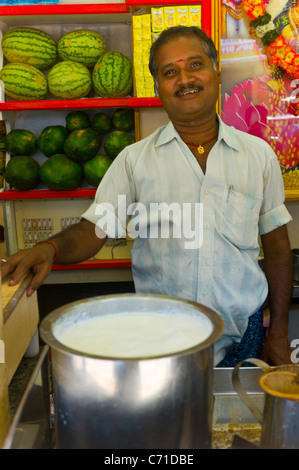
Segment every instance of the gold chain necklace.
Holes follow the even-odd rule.
[[[204,147],[207,144],[214,140],[218,137],[218,132],[217,135],[216,135],[207,141],[199,145],[189,142],[190,143],[186,142],[186,145],[197,147],[197,150],[199,154],[203,154],[205,152]]]

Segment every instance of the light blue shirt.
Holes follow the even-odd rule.
[[[130,212],[133,224],[135,241],[131,254],[134,283],[137,292],[170,295],[199,302],[211,308],[223,318],[225,326],[223,336],[215,345],[215,365],[223,358],[228,347],[233,341],[239,341],[246,329],[249,316],[261,307],[267,296],[268,290],[266,278],[258,263],[259,245],[257,237],[289,222],[291,218],[284,204],[284,190],[280,167],[275,153],[265,141],[229,127],[219,118],[219,133],[217,142],[209,153],[205,175],[188,147],[179,136],[172,123],[162,127],[146,138],[125,148],[113,162],[97,189],[95,200],[82,217],[98,225],[109,237],[116,238],[121,236]],[[170,238],[157,237],[157,231],[170,218]],[[166,209],[153,211],[153,203],[166,203]],[[168,210],[173,204],[181,208],[181,212]],[[132,210],[135,202],[141,203],[139,212]],[[99,211],[104,207],[108,210],[100,216]],[[184,221],[179,236],[180,220]],[[111,229],[115,221],[115,230]]]

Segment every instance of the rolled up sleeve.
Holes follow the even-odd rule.
[[[280,166],[277,158],[273,151],[273,154],[264,183],[264,198],[260,213],[259,224],[259,234],[262,235],[271,231],[293,220],[284,203],[285,197],[284,186]]]

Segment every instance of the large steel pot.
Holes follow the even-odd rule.
[[[223,328],[222,319],[215,313],[202,305],[172,297],[156,295],[127,294],[97,297],[68,304],[50,313],[42,322],[40,328],[41,337],[51,348],[52,372],[54,395],[56,448],[151,449],[179,449],[210,448],[213,410],[212,376],[213,372],[213,344],[221,336]],[[130,359],[108,358],[84,354],[61,344],[55,335],[55,330],[81,321],[85,318],[131,311],[131,312],[166,313],[174,310],[203,317],[211,326],[211,331],[208,337],[198,345],[182,351],[162,356],[143,357]]]

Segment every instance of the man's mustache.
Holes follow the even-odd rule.
[[[199,85],[198,86],[192,85],[186,85],[188,86],[183,86],[179,88],[180,89],[176,91],[175,94],[176,97],[179,96],[188,91],[202,91],[204,90],[203,86]]]

